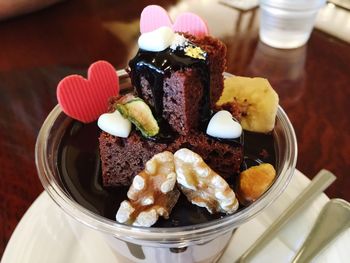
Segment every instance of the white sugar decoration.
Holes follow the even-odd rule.
[[[206,133],[211,136],[219,138],[227,139],[231,139],[238,138],[241,136],[242,132],[242,128],[240,124],[234,120],[230,112],[223,110],[221,110],[214,115],[209,122]]]
[[[100,129],[112,135],[119,137],[127,138],[129,135],[131,131],[132,126],[130,121],[122,116],[117,109],[115,112],[102,114],[99,118],[97,124]]]
[[[138,42],[139,48],[140,48],[147,51],[156,52],[162,51],[169,47],[172,43],[174,39],[175,35],[175,34],[171,28],[163,26],[155,30],[150,32],[144,33],[139,37]]]

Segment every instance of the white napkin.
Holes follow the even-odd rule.
[[[268,244],[257,255],[251,263],[290,262],[293,257],[304,241],[311,230],[319,213],[325,204],[329,199],[325,194],[321,194],[308,208],[301,213],[293,217],[283,229],[279,232],[278,236]],[[219,262],[222,263],[231,263],[238,259],[248,247],[252,245],[254,242],[264,231],[288,206],[309,183],[310,180],[297,170],[286,190],[276,201],[257,217],[249,222],[241,226],[234,235],[230,244]],[[350,238],[350,228],[339,237],[315,259],[313,262],[324,263],[347,262],[350,254],[349,250]]]

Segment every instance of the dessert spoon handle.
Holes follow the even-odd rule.
[[[334,239],[342,232],[350,227],[350,204],[344,200],[340,199],[332,199],[326,204],[320,213],[313,228],[302,246],[297,253],[292,262],[293,263],[304,263],[309,262],[328,245]]]
[[[258,239],[238,260],[238,262],[250,262],[253,257],[271,240],[275,237],[279,230],[288,222],[291,217],[303,208],[308,204],[317,196],[327,188],[336,178],[332,173],[327,170],[323,169],[313,178],[311,182],[293,202],[281,215]]]

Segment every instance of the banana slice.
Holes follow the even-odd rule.
[[[278,95],[271,86],[267,79],[261,78],[240,77],[236,76],[225,79],[223,93],[216,105],[220,106],[227,103],[235,104],[233,108],[239,108],[240,112],[240,119],[243,129],[248,131],[264,133],[270,132],[274,128],[278,105],[279,100]]]

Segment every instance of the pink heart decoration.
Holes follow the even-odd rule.
[[[82,122],[87,123],[97,120],[99,116],[107,111],[108,105],[108,100],[110,97],[118,95],[119,91],[119,79],[115,69],[112,65],[105,61],[98,61],[92,64],[91,64],[88,70],[88,80],[79,75],[71,75],[66,77],[59,82],[57,89],[57,97],[59,104],[64,112],[69,116]]]
[[[172,22],[166,10],[160,6],[156,5],[150,5],[146,7],[145,7],[141,13],[140,22],[140,32],[142,33],[146,33],[154,30],[160,27],[165,26],[172,28]]]
[[[176,19],[175,23],[173,24],[166,10],[158,5],[149,5],[142,10],[140,21],[140,29],[141,33],[146,33],[154,30],[162,26],[167,26],[171,28],[175,31],[182,32],[187,32],[197,36],[201,36],[208,35],[208,28],[206,24],[200,17],[195,14],[187,12],[179,15]]]

